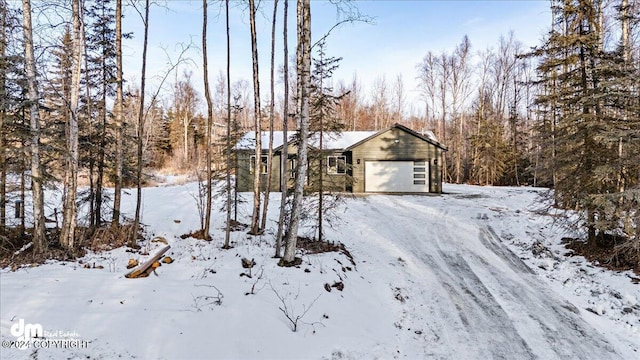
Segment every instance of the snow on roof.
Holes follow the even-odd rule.
[[[344,149],[377,133],[376,131],[347,131],[340,133],[323,133],[323,149]],[[246,133],[238,142],[235,147],[236,150],[252,150],[255,146],[255,132],[251,131]],[[282,131],[274,131],[273,135],[273,148],[277,148],[283,145],[284,136]],[[263,150],[267,150],[269,143],[269,132],[263,131],[261,134],[261,146]],[[319,147],[319,134],[314,134],[309,141],[309,145],[315,147]],[[289,141],[293,140],[295,136],[295,132],[289,132],[288,137]]]
[[[325,132],[323,135],[323,149],[339,150],[348,148],[378,133],[384,132],[385,130],[380,131],[345,131],[340,133],[336,132]],[[236,150],[251,150],[255,148],[255,132],[251,131],[245,134],[238,142],[235,147]],[[397,124],[392,127],[398,127],[423,137],[433,142],[437,145],[442,147],[432,131],[428,130],[415,131]],[[282,131],[273,131],[273,149],[277,148],[283,145],[283,140],[284,136]],[[261,144],[262,150],[267,150],[269,143],[269,132],[263,131],[261,134]],[[319,148],[319,134],[313,134],[309,140],[309,145],[313,147]],[[295,131],[288,133],[288,141],[295,140]]]
[[[432,131],[428,130],[423,130],[419,132],[421,135],[427,138],[436,142],[438,142],[437,138],[436,138],[434,133]]]
[[[325,133],[323,137],[323,148],[328,149],[345,149],[352,145],[357,143],[377,133],[377,131],[348,131],[340,133]],[[311,145],[317,147],[319,146],[319,136],[315,136],[310,141]]]
[[[236,150],[253,150],[255,147],[255,131],[250,131],[245,134],[237,143],[235,147]],[[273,131],[273,148],[277,148],[283,144],[283,135],[284,135],[282,131]],[[267,150],[269,143],[269,132],[263,131],[261,134],[261,145],[263,150]],[[295,134],[294,132],[289,132],[288,137],[289,141],[293,139]]]

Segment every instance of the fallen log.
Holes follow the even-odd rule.
[[[152,265],[162,257],[162,256],[170,247],[170,245],[167,245],[144,263],[130,272],[125,275],[126,278],[135,278],[144,277],[148,276],[151,271],[153,271]]]

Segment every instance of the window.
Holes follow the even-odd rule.
[[[296,165],[296,160],[293,158],[289,158],[288,161],[288,167],[289,177],[290,179],[294,179],[295,177],[296,169],[297,163]]]
[[[416,185],[426,185],[427,173],[427,169],[425,161],[414,161],[413,174],[413,184]]]
[[[261,158],[261,174],[266,174],[269,162],[268,161],[268,156],[266,155],[262,155]],[[250,174],[254,173],[255,161],[256,157],[253,154],[250,158],[250,165],[249,163]]]
[[[330,174],[345,174],[346,172],[346,157],[344,156],[328,156],[327,159],[327,173]]]

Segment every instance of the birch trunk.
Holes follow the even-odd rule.
[[[140,98],[138,117],[137,138],[137,170],[136,177],[137,189],[136,206],[133,229],[130,235],[129,244],[131,247],[135,247],[137,242],[137,235],[140,222],[142,199],[142,191],[141,187],[143,160],[142,156],[143,142],[144,117],[146,68],[148,41],[149,17],[149,0],[145,0],[144,31],[142,62],[141,75]]]
[[[43,181],[40,157],[40,127],[39,104],[39,93],[37,85],[37,79],[35,59],[34,55],[33,32],[31,16],[31,4],[30,0],[23,0],[23,25],[25,48],[25,68],[28,91],[28,96],[30,127],[31,182],[33,202],[33,210],[34,224],[33,237],[34,251],[37,253],[44,253],[47,249],[47,243],[45,235],[45,225],[44,202]]]
[[[260,233],[260,210],[261,198],[260,200],[261,190],[262,146],[261,141],[261,115],[258,58],[257,41],[255,17],[255,0],[249,0],[250,14],[251,40],[253,68],[254,105],[255,143],[255,151],[253,192],[254,196],[252,220],[250,234],[256,235]],[[267,169],[271,162],[269,158],[267,161]]]
[[[81,66],[83,42],[84,41],[82,21],[82,0],[73,0],[72,5],[73,27],[73,52],[72,73],[69,106],[67,149],[68,152],[66,164],[67,166],[66,171],[62,226],[60,236],[60,242],[63,248],[72,252],[75,246],[75,232],[77,224],[77,207],[76,203],[77,193],[78,161],[78,107],[80,91]]]
[[[269,136],[268,153],[267,157],[269,160],[269,165],[271,165],[271,161],[273,157],[273,148],[274,134],[273,134],[275,110],[275,37],[276,23],[278,0],[274,0],[274,4],[272,25],[271,38],[270,81],[270,102],[269,125]],[[266,224],[269,201],[271,180],[272,180],[272,166],[267,167],[266,181],[266,185],[264,193],[264,200],[262,217],[261,221],[260,230],[264,231]],[[286,148],[286,138],[283,142]]]
[[[621,0],[620,10],[621,28],[621,39],[623,62],[625,74],[629,68],[629,62],[631,58],[630,53],[631,49],[629,39],[629,4],[628,0]],[[626,185],[625,182],[625,176],[626,170],[624,164],[624,139],[621,135],[618,142],[618,157],[620,164],[620,168],[617,177],[617,187],[619,192],[621,193],[625,192]],[[628,114],[626,108],[623,111],[623,122],[626,123],[628,119]],[[627,89],[632,88],[625,78],[625,86]]]
[[[0,231],[4,231],[6,224],[6,178],[7,170],[5,137],[6,139],[5,118],[7,104],[5,103],[7,98],[6,83],[6,71],[0,71]],[[0,33],[0,58],[5,58],[7,37],[6,36],[6,28],[7,6],[6,2],[3,0],[0,3],[0,20],[1,24]]]
[[[122,0],[116,0],[116,17],[115,21],[116,31],[116,90],[115,113],[116,124],[115,143],[115,171],[114,198],[112,222],[112,226],[119,227],[120,217],[122,182],[123,159],[123,72],[122,49]]]
[[[229,16],[229,0],[225,0],[226,33],[227,59],[226,67],[227,79],[227,119],[226,150],[226,194],[227,198],[226,207],[226,223],[224,249],[230,249],[231,215],[231,169],[232,165],[231,142],[231,90],[230,67],[230,39]],[[237,190],[233,193],[237,194]],[[235,207],[237,209],[237,201]]]
[[[280,259],[286,211],[286,202],[288,191],[288,184],[289,172],[287,168],[288,162],[288,146],[284,145],[282,149],[281,154],[281,162],[280,166],[281,170],[280,188],[281,192],[281,199],[275,250],[275,257]],[[288,57],[288,0],[284,0],[283,31],[283,69],[284,93],[283,116],[283,137],[285,144],[288,138],[289,90]]]
[[[204,88],[205,92],[205,98],[207,103],[206,134],[206,146],[205,150],[206,154],[206,164],[207,176],[205,214],[205,221],[203,231],[203,237],[208,240],[211,239],[210,234],[212,192],[212,180],[211,157],[211,132],[213,113],[213,108],[209,86],[208,72],[207,41],[207,0],[203,0],[203,26],[202,35],[203,57]]]
[[[295,182],[293,205],[286,240],[285,253],[280,263],[284,265],[290,265],[294,263],[297,243],[297,236],[302,205],[305,181],[307,174],[307,147],[309,131],[310,109],[311,55],[311,30],[310,23],[311,17],[309,0],[298,0],[297,7],[298,40],[297,55],[297,72],[298,76],[297,89],[298,96],[297,113],[299,132],[298,157],[297,170]]]

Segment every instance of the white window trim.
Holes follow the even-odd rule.
[[[292,158],[288,158],[290,159],[287,159],[287,171],[289,174],[288,178],[291,179],[295,179],[295,176],[297,163],[296,159]]]
[[[267,170],[269,165],[268,156],[266,155],[261,155],[262,160],[261,169],[261,174],[267,174]],[[250,158],[249,168],[249,172],[250,174],[254,174],[255,161],[256,157],[255,155],[251,155]]]
[[[327,174],[336,175],[341,175],[346,174],[346,156],[342,155],[331,155],[327,156]],[[335,158],[336,165],[335,166],[335,171],[332,171],[330,165],[330,160],[331,158]],[[339,171],[338,162],[339,158],[342,158],[344,166],[342,170],[344,170],[341,172]]]

